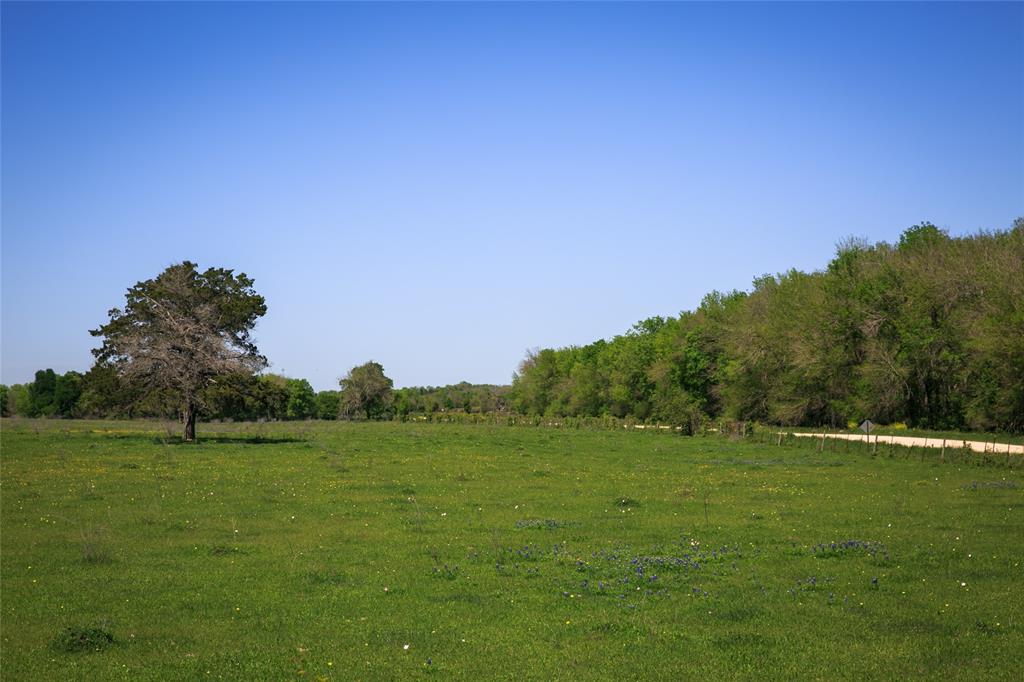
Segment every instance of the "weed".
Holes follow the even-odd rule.
[[[568,522],[551,519],[527,519],[518,521],[514,524],[517,529],[546,529],[551,530],[566,527],[572,525]]]
[[[448,580],[454,580],[459,576],[460,568],[456,565],[450,566],[446,563],[441,566],[434,566],[432,572],[434,576]]]
[[[346,577],[343,573],[337,571],[319,570],[308,571],[306,576],[310,583],[317,585],[325,585],[338,586],[346,584],[348,581]]]
[[[211,547],[208,553],[212,556],[220,556],[239,555],[246,554],[246,551],[238,547],[219,544]]]
[[[1015,482],[1009,481],[972,481],[971,483],[960,485],[961,489],[966,490],[976,491],[980,489],[1002,489],[1015,490],[1020,487]]]
[[[89,564],[100,564],[109,562],[113,559],[106,542],[107,532],[103,527],[92,525],[82,525],[79,529],[80,544],[83,561]]]

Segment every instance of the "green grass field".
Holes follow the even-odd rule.
[[[0,668],[4,680],[565,679],[1019,679],[1024,646],[1024,467],[962,459],[941,464],[932,457],[870,456],[865,450],[815,451],[812,443],[786,446],[665,434],[516,427],[341,423],[200,426],[200,445],[178,445],[158,423],[4,421],[1,429],[2,646]],[[67,627],[101,628],[114,642],[95,651],[68,652]]]

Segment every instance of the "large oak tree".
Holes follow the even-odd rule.
[[[252,279],[242,273],[236,274],[230,269],[211,268],[199,273],[196,264],[186,261],[167,268],[155,278],[138,283],[127,291],[125,308],[109,310],[110,321],[89,333],[103,339],[103,346],[93,351],[98,365],[113,368],[124,381],[139,388],[145,394],[161,392],[175,396],[180,402],[185,441],[194,441],[197,412],[202,405],[204,390],[224,375],[253,373],[268,365],[250,335],[257,319],[266,313],[265,299],[254,292]]]

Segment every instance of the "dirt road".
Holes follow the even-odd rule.
[[[1024,445],[1017,445],[1005,443],[995,443],[991,441],[981,441],[924,437],[881,435],[847,434],[794,433],[792,435],[799,437],[840,439],[864,442],[876,442],[882,444],[892,444],[908,446],[943,448],[963,448],[978,452],[1024,455]]]

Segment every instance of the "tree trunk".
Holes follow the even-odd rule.
[[[184,429],[184,442],[195,442],[196,410],[195,406],[189,402],[186,407],[183,415]]]

